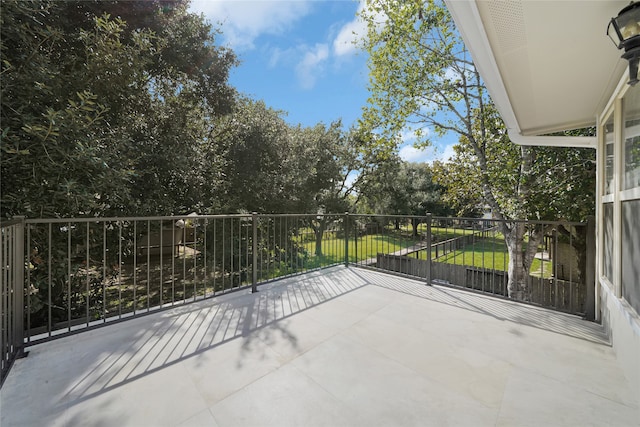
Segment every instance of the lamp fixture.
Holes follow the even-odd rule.
[[[633,85],[639,82],[638,75],[638,67],[640,60],[640,2],[632,2],[620,11],[617,17],[611,19],[607,28],[607,34],[619,50],[624,48],[624,52],[621,57],[629,61],[629,79],[628,84]]]

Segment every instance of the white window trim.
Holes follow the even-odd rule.
[[[601,285],[607,286],[616,297],[622,300],[622,271],[621,267],[622,245],[622,227],[620,226],[622,218],[622,210],[621,205],[622,201],[640,199],[640,188],[634,188],[629,190],[621,191],[623,168],[622,162],[624,145],[624,122],[622,101],[630,87],[627,83],[626,73],[624,73],[611,97],[602,112],[597,118],[597,130],[599,135],[597,149],[597,163],[599,171],[596,182],[596,205],[597,231],[596,248],[597,258],[596,265],[597,271],[596,275]],[[603,208],[604,204],[613,204],[613,278],[604,277],[604,227]],[[614,145],[614,157],[613,188],[611,194],[604,194],[606,182],[606,144],[612,141]],[[604,130],[607,121],[613,119],[613,133],[605,135]],[[596,301],[596,313],[599,313],[599,302]]]
[[[624,202],[625,201],[629,201],[633,200],[640,199],[640,187],[637,187],[621,191],[620,194],[620,200]],[[603,200],[604,202],[604,197]]]

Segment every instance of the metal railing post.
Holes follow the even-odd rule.
[[[253,211],[252,216],[252,293],[257,293],[257,278],[258,274],[257,261],[257,228],[257,213]]]
[[[344,261],[345,267],[349,267],[349,252],[348,248],[349,240],[349,213],[345,211],[344,218],[344,232],[345,240]]]
[[[554,308],[558,309],[559,305],[558,272],[558,258],[559,260],[558,251],[558,229],[557,231],[558,225],[553,230],[553,240],[554,238],[553,245],[553,272],[554,294]]]
[[[586,231],[586,260],[585,277],[584,281],[586,289],[585,314],[586,319],[592,321],[596,318],[595,307],[596,290],[595,271],[596,256],[595,249],[596,244],[595,217],[590,215],[587,220]]]
[[[24,356],[24,302],[25,284],[24,280],[25,262],[24,237],[25,221],[25,216],[18,216],[14,218],[20,221],[16,224],[15,245],[15,250],[12,268],[14,269],[14,282],[13,286],[14,298],[14,344],[16,359]]]
[[[432,228],[431,230],[432,222],[432,214],[427,212],[427,218],[426,220],[427,224],[426,237],[427,251],[426,276],[425,278],[428,284],[431,285],[431,270],[432,262],[431,258],[432,258],[431,254],[432,246]]]

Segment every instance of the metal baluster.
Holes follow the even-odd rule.
[[[52,333],[52,267],[51,269],[52,261],[52,225],[50,222],[48,225],[48,289],[48,336],[51,337]]]
[[[134,237],[133,244],[133,315],[136,316],[137,306],[137,220],[133,220],[133,239]]]
[[[69,221],[67,224],[67,281],[66,279],[67,285],[67,328],[69,332],[71,329],[71,280],[71,224]]]

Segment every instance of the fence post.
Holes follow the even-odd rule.
[[[586,233],[586,249],[585,282],[586,291],[585,312],[586,319],[591,321],[595,319],[595,265],[596,259],[595,248],[596,244],[595,219],[594,215],[587,218]]]
[[[16,358],[24,357],[24,304],[25,284],[24,280],[25,262],[24,237],[25,216],[18,216],[14,219],[20,220],[16,225],[15,246],[14,258],[12,267],[15,273],[13,286],[14,298],[14,341],[13,345],[16,350]]]
[[[558,231],[556,226],[553,231],[553,254],[554,258],[553,263],[553,273],[554,295],[554,308],[559,309],[559,305],[558,272]]]
[[[344,261],[345,267],[349,267],[349,253],[348,249],[349,239],[349,212],[345,212],[343,222],[344,220],[344,228],[345,244],[344,253],[345,253],[344,257]]]
[[[258,271],[257,264],[257,251],[258,247],[257,242],[257,212],[252,212],[252,288],[251,292],[256,294],[257,290],[257,275]]]
[[[432,231],[431,227],[432,221],[432,214],[427,212],[427,229],[426,236],[427,250],[426,279],[427,283],[431,286],[431,265],[432,259],[431,261],[432,239]]]

